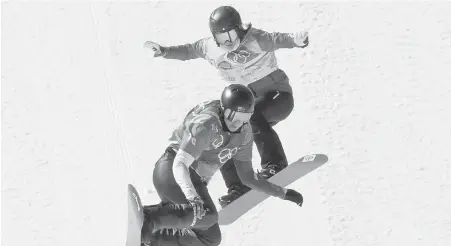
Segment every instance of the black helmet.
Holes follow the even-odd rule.
[[[219,44],[216,39],[215,34],[220,33],[228,32],[232,30],[235,30],[239,38],[242,39],[247,31],[244,27],[239,12],[234,8],[230,6],[220,6],[213,11],[210,16],[209,20],[209,24],[210,30],[219,47]]]
[[[224,110],[229,109],[234,112],[253,113],[255,105],[255,99],[253,94],[251,90],[247,86],[240,84],[231,84],[224,89],[222,93],[221,100],[221,105]]]
[[[242,21],[240,15],[236,9],[230,6],[220,6],[213,11],[210,16],[209,23],[211,33],[215,33],[226,32],[242,26]]]

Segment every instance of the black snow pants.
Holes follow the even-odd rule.
[[[294,102],[292,90],[289,84],[289,80],[286,74],[283,70],[279,69],[267,76],[249,85],[249,88],[253,91],[256,98],[256,104],[254,113],[251,118],[250,122],[253,132],[253,138],[261,158],[261,167],[265,168],[270,165],[276,165],[283,168],[288,165],[286,156],[281,142],[278,135],[273,128],[276,124],[285,119],[290,115],[294,107]],[[232,160],[230,160],[221,167],[221,173],[228,189],[237,189],[243,192],[247,192],[250,188],[241,183]]]
[[[172,172],[173,163],[176,153],[172,148],[167,148],[165,152],[160,158],[155,165],[153,175],[153,182],[158,194],[161,199],[161,203],[156,205],[144,206],[144,212],[146,216],[153,225],[152,241],[151,246],[216,246],[220,244],[222,236],[218,222],[218,212],[205,184],[194,170],[190,169],[191,179],[195,187],[197,192],[204,202],[204,208],[208,210],[206,214],[202,219],[198,219],[195,225],[191,227],[194,217],[194,213],[192,207],[188,204],[185,196],[178,184],[176,182]]]

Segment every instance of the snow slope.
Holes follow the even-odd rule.
[[[270,2],[257,4],[253,1],[233,5],[241,11],[243,18],[268,31],[287,32],[308,29],[312,38],[308,49],[278,50],[279,65],[289,74],[295,92],[296,107],[289,119],[276,127],[291,162],[305,154],[319,152],[328,154],[331,160],[327,165],[291,185],[305,195],[305,206],[301,209],[279,199],[269,199],[234,224],[223,228],[223,246],[305,245],[357,245],[451,245],[451,163],[449,143],[451,139],[451,3],[439,2],[316,3]],[[162,153],[171,130],[179,123],[186,111],[201,100],[215,98],[222,86],[213,68],[201,59],[185,62],[152,58],[149,51],[141,47],[146,40],[153,40],[164,45],[182,44],[209,35],[207,21],[210,11],[219,4],[214,2],[167,2],[29,3],[9,1],[3,3],[2,48],[2,246],[99,245],[124,245],[126,218],[125,188],[128,182],[134,182],[146,203],[157,202],[151,179],[153,164]],[[225,192],[224,183],[216,176],[210,188],[215,199]]]

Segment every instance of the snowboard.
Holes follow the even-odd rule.
[[[280,186],[285,187],[323,165],[328,162],[328,156],[324,154],[313,154],[311,155],[307,155],[292,163],[275,175],[268,179],[270,182]],[[252,189],[239,198],[220,210],[219,211],[219,225],[228,225],[234,222],[250,210],[268,198],[270,196],[260,191]]]
[[[141,231],[144,219],[143,208],[141,200],[139,195],[136,189],[132,184],[128,184],[128,222],[127,231],[126,246],[141,246]]]

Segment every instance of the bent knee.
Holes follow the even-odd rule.
[[[217,225],[216,223],[217,227],[216,226],[212,227],[216,229],[212,232],[211,241],[211,246],[219,246],[221,244],[222,240],[222,236],[218,223]]]
[[[294,108],[294,104],[293,99],[291,94],[282,92],[279,94],[280,99],[276,99],[277,102],[275,102],[271,105],[267,107],[259,109],[262,117],[264,119],[270,124],[272,124],[280,122],[286,119],[292,112]]]
[[[205,216],[196,223],[196,226],[204,228],[209,228],[213,226],[218,223],[219,216],[216,210],[210,210],[206,212]]]
[[[219,224],[214,224],[214,225],[207,229],[200,232],[198,230],[198,235],[202,234],[202,240],[205,245],[210,246],[218,246],[221,244],[222,240],[222,234],[220,229]]]

